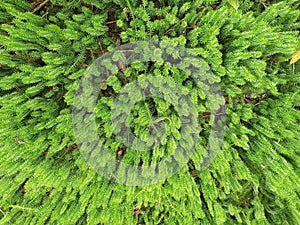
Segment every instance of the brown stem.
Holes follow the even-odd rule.
[[[41,9],[44,5],[48,3],[50,0],[46,0],[44,1],[38,6],[34,9],[33,9],[32,13],[34,13]]]

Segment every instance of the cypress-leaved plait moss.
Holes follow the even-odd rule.
[[[295,53],[300,50],[300,4],[298,0],[255,1],[223,0],[170,1],[164,0],[1,0],[0,7],[0,215],[0,224],[25,225],[29,224],[70,225],[77,224],[100,225],[135,225],[172,224],[189,225],[199,224],[295,225],[300,224],[300,69],[299,56]],[[86,116],[93,112],[94,131],[109,155],[114,159],[109,176],[105,176],[93,166],[107,163],[104,158],[97,156],[97,150],[83,153],[82,149],[88,145],[77,138],[80,125],[90,122]],[[121,169],[123,164],[136,166],[145,178],[161,173],[168,174],[163,180],[146,185],[127,185],[117,179],[122,175],[127,182],[135,176]],[[125,49],[121,54],[118,50],[130,43],[157,43],[153,49],[144,44],[143,55],[147,60],[124,63],[132,54],[133,49]],[[83,78],[91,74],[94,87],[81,92]],[[89,110],[88,94],[92,96],[94,88],[99,92],[93,110]],[[100,58],[105,70],[99,72],[93,67]],[[223,136],[213,129],[214,123],[225,128]],[[163,168],[152,165],[172,157]],[[126,139],[128,133],[143,142],[131,142]],[[84,104],[78,105],[80,93],[87,94]],[[193,148],[192,154],[187,156],[178,146],[188,149]],[[220,144],[220,150],[215,155],[209,147],[213,149]],[[198,69],[202,76],[198,78],[191,66]],[[89,132],[82,125],[82,134],[89,136]],[[217,95],[209,96],[217,86],[219,91]],[[148,147],[147,151],[141,151],[142,144]],[[148,166],[153,166],[153,170],[142,170]],[[105,74],[105,79],[100,79],[99,73]],[[216,138],[211,138],[211,132],[216,133]],[[221,108],[214,108],[213,104],[218,104]],[[112,58],[104,60],[110,53]]]

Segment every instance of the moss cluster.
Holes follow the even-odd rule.
[[[179,0],[175,1],[95,0],[1,0],[0,9],[0,181],[0,224],[51,224],[64,225],[77,224],[104,225],[119,224],[250,224],[300,224],[300,125],[300,68],[299,63],[289,64],[292,55],[300,49],[299,29],[300,25],[300,8],[298,0],[273,1],[231,1],[199,0],[193,1]],[[172,81],[190,97],[199,117],[199,138],[196,151],[181,169],[161,183],[145,186],[125,186],[105,177],[91,169],[81,153],[79,144],[74,136],[72,120],[72,108],[76,91],[88,67],[98,58],[124,44],[139,41],[160,41],[170,48],[176,59],[176,49],[184,47],[200,58],[211,73],[214,82],[221,87],[226,107],[226,132],[221,149],[209,167],[203,170],[201,164],[205,158],[212,118],[206,94],[184,71],[164,62],[134,63],[125,67],[119,64],[120,71],[100,85],[102,94],[97,101],[95,112],[99,135],[116,161],[143,167],[162,160],[171,152],[182,138],[180,132],[181,124],[179,114],[166,98],[148,98],[136,104],[129,117],[129,123],[137,137],[150,142],[149,123],[154,117],[164,121],[168,135],[161,139],[161,146],[150,151],[142,153],[125,145],[112,133],[113,125],[111,118],[112,106],[118,95],[128,83],[155,76]]]

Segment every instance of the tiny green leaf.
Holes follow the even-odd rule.
[[[227,3],[229,6],[233,8],[237,11],[240,5],[239,2],[239,0],[228,0]]]

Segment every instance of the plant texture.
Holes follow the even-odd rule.
[[[299,50],[300,4],[298,0],[273,1],[203,0],[190,1],[182,0],[171,1],[125,0],[1,0],[0,9],[0,193],[0,224],[40,224],[61,225],[84,224],[94,225],[129,224],[167,224],[226,224],[271,224],[300,224],[300,77]],[[98,84],[100,92],[94,111],[98,135],[111,155],[115,157],[115,167],[121,162],[144,167],[163,160],[174,151],[182,139],[188,146],[192,141],[182,127],[181,115],[196,114],[198,119],[196,150],[179,170],[162,182],[141,186],[127,186],[99,174],[86,161],[80,151],[81,146],[75,138],[72,114],[74,99],[82,78],[96,59],[107,54],[122,45],[141,41],[159,41],[173,60],[180,58],[180,48],[188,49],[195,57],[201,58],[201,67],[210,71],[210,77],[205,79],[200,87],[183,68],[200,63],[191,58],[178,66],[168,63],[157,49],[154,53],[156,58],[145,62],[135,62],[129,65],[121,64],[122,55],[111,57],[117,63],[116,72]],[[209,167],[202,169],[208,153],[207,148],[213,119],[212,107],[204,90],[209,90],[208,83],[220,86],[223,94],[222,99],[214,100],[226,104],[226,131],[221,148]],[[141,97],[137,92],[129,96],[135,106],[126,111],[126,100],[122,108],[114,109],[114,102],[123,100],[119,95],[133,83],[155,87],[165,94],[162,86],[163,80],[167,80],[192,100],[180,102],[181,107],[172,104],[172,93],[154,97]],[[136,137],[144,141],[151,150],[143,152],[116,137],[123,129],[115,126],[121,114],[126,112],[128,126]],[[158,132],[159,140],[151,139],[151,128],[164,125],[165,135]],[[105,67],[114,69],[108,61]],[[155,148],[150,147],[159,142]]]

